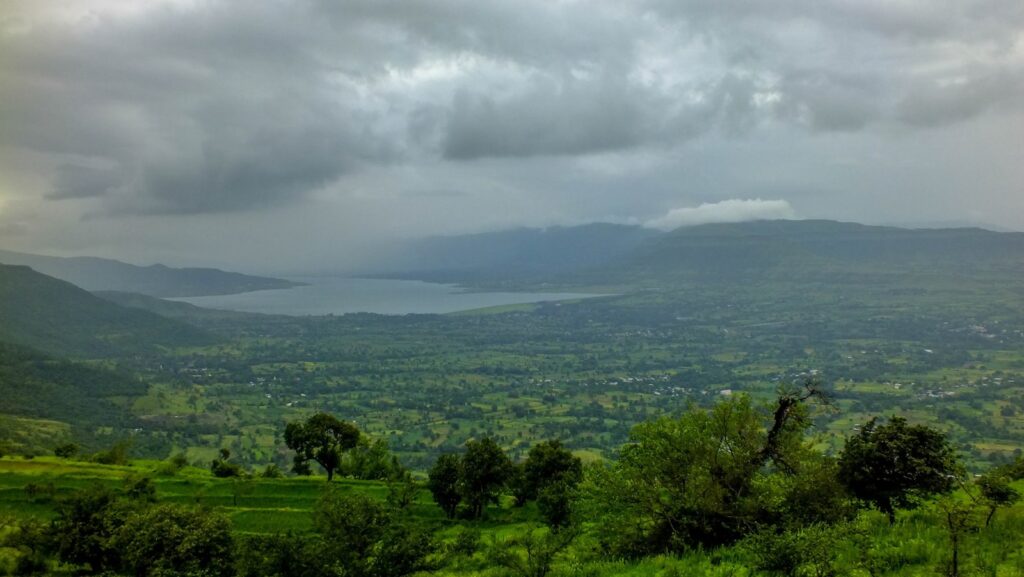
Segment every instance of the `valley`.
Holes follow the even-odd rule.
[[[621,291],[595,299],[518,304],[450,314],[291,316],[224,312],[118,293],[99,293],[122,308],[83,293],[74,295],[96,308],[114,307],[120,317],[152,318],[138,330],[166,324],[160,337],[122,338],[124,328],[76,333],[87,321],[59,315],[46,323],[63,323],[62,344],[37,339],[22,341],[56,354],[63,347],[74,362],[131,375],[141,383],[128,395],[112,390],[106,401],[118,407],[124,426],[91,430],[87,436],[100,444],[129,436],[142,456],[159,458],[181,451],[194,463],[208,462],[220,447],[229,447],[245,465],[288,464],[276,439],[282,423],[317,410],[332,412],[385,439],[406,465],[421,470],[468,439],[490,434],[513,452],[537,438],[558,437],[590,460],[611,459],[635,423],[739,393],[770,400],[779,386],[813,373],[830,385],[834,405],[814,418],[821,446],[836,447],[852,427],[873,415],[900,414],[947,430],[975,468],[1018,457],[1024,436],[1024,278],[1006,260],[1020,239],[1013,234],[911,231],[811,222],[772,227],[766,222],[684,230],[638,247],[626,263],[620,251],[608,254],[608,274],[592,262],[568,280],[560,273],[544,284]],[[978,243],[1005,248],[970,263],[971,276],[943,270],[951,255],[977,250]],[[13,404],[7,418],[40,418],[39,431],[68,431],[76,422],[54,429],[47,419],[61,416]],[[7,439],[8,450],[45,452],[55,438],[25,433],[45,443]],[[694,260],[701,252],[668,248],[689,237],[687,245],[718,253],[716,267]],[[729,252],[747,246],[776,255],[758,260],[729,260]],[[800,260],[806,249],[810,246],[819,256]],[[638,271],[625,281],[621,270]]]

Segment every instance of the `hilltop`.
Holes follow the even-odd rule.
[[[114,260],[91,257],[76,257],[66,258],[20,253],[0,250],[0,263],[11,265],[24,265],[49,276],[67,281],[89,291],[117,291],[138,293],[156,297],[182,297],[232,294],[259,290],[291,288],[302,284],[282,279],[255,276],[209,268],[173,268],[158,264],[147,266],[138,266]]]

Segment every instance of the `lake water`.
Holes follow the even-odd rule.
[[[248,312],[302,316],[365,312],[394,315],[417,313],[447,313],[503,305],[585,298],[603,295],[568,293],[468,292],[457,286],[416,281],[335,277],[292,277],[288,279],[309,285],[277,290],[266,290],[230,295],[176,298],[172,300],[190,303],[201,307]]]

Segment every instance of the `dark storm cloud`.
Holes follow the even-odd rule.
[[[567,78],[559,80],[545,79],[535,83],[524,94],[498,101],[499,95],[461,92],[455,96],[445,125],[444,156],[453,159],[469,159],[488,156],[522,156],[579,154],[631,147],[643,143],[647,120],[643,112],[644,100],[629,93],[628,89],[608,80],[586,81]]]
[[[344,61],[324,62],[315,42],[305,34],[318,28],[314,18],[257,8],[235,11],[213,3],[208,11],[163,8],[140,17],[84,19],[71,24],[42,22],[39,29],[2,38],[12,49],[4,60],[4,77],[17,79],[5,85],[3,111],[11,119],[5,140],[46,153],[82,157],[118,168],[103,171],[65,163],[55,171],[50,198],[104,197],[104,210],[114,213],[186,214],[240,210],[298,199],[363,162],[385,162],[399,154],[400,141],[382,134],[388,129],[377,120],[387,111],[358,92],[364,88],[348,77],[334,76],[330,66]],[[113,195],[106,193],[123,181],[124,186]]]
[[[53,156],[49,199],[94,199],[98,211],[110,214],[192,214],[237,212],[292,203],[364,169],[435,162],[463,165],[481,158],[516,160],[670,149],[712,133],[738,139],[762,126],[790,126],[814,134],[865,132],[877,127],[902,130],[941,126],[1016,107],[1022,90],[1024,6],[1019,0],[969,0],[938,4],[924,0],[686,0],[644,3],[432,0],[402,2],[309,0],[297,2],[97,3],[63,6],[26,2],[0,19],[0,111],[5,119],[4,143]]]

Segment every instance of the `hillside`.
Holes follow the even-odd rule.
[[[213,340],[211,336],[195,327],[142,310],[121,307],[66,282],[39,273],[25,266],[0,265],[0,341],[24,345],[62,356],[88,357],[147,352],[163,347],[209,344]]]
[[[29,266],[39,272],[71,283],[90,291],[117,291],[132,292],[159,297],[181,297],[232,294],[258,290],[290,288],[302,284],[280,279],[254,276],[208,268],[173,268],[158,264],[143,267],[108,259],[89,257],[65,258],[19,253],[0,250],[0,263]]]
[[[4,417],[22,417],[27,419],[52,421],[65,425],[79,442],[88,441],[96,427],[124,428],[131,418],[127,411],[113,402],[110,398],[139,395],[145,392],[146,385],[136,377],[108,369],[51,357],[28,348],[0,342],[0,398],[5,399],[0,414],[0,445],[5,445],[7,449],[35,450],[29,434],[39,427],[23,423],[14,430],[6,430]]]
[[[142,294],[117,291],[93,291],[94,295],[122,307],[147,311],[168,318],[199,326],[206,324],[232,320],[242,320],[262,315],[225,310],[204,308],[184,302],[163,299]]]

